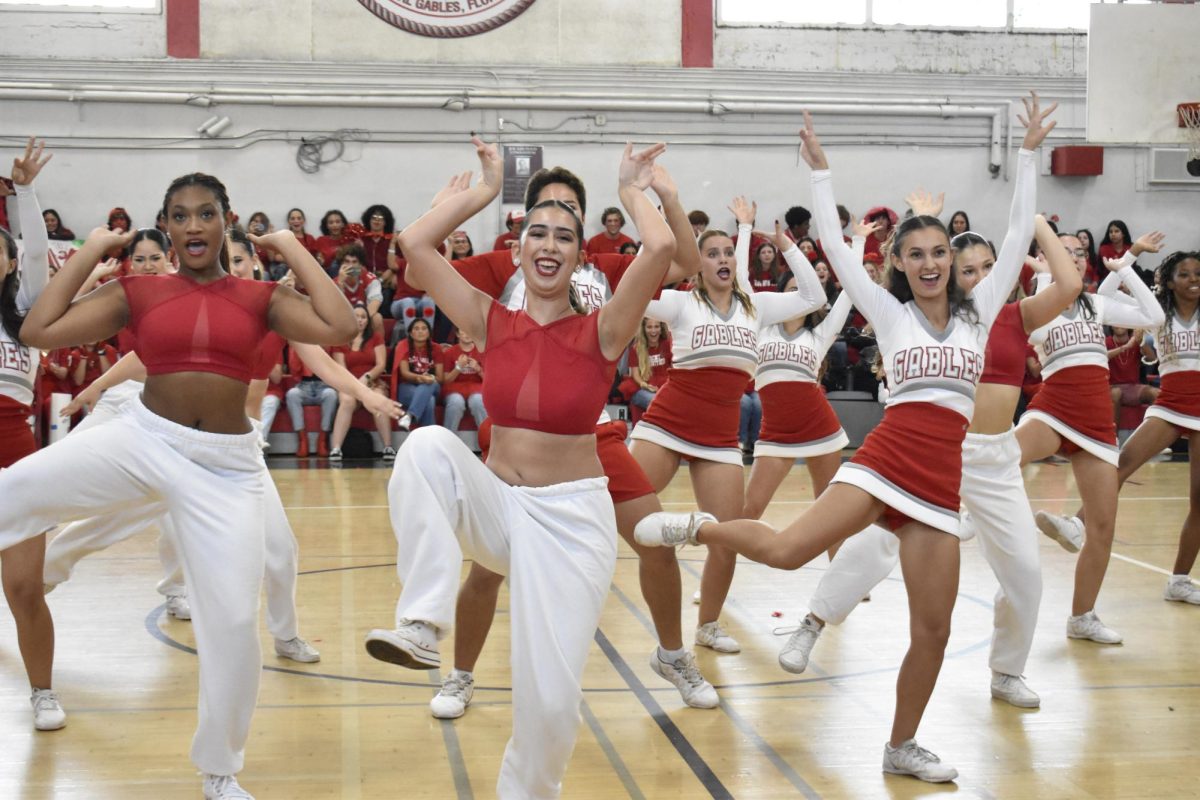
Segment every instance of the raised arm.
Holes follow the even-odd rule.
[[[34,188],[34,180],[53,155],[44,153],[44,142],[37,142],[31,137],[27,143],[23,156],[13,160],[12,178],[18,205],[18,218],[20,222],[22,238],[21,266],[21,283],[17,298],[18,309],[25,310],[30,308],[49,281],[49,240],[41,210]]]
[[[680,201],[677,187],[673,179],[664,167],[655,163],[651,187],[659,198],[666,221],[675,239],[675,253],[664,280],[664,284],[672,284],[693,276],[700,270],[700,257],[695,234],[685,210]]]
[[[1102,306],[1100,316],[1101,324],[1132,328],[1156,328],[1165,321],[1165,313],[1161,305],[1149,288],[1140,278],[1133,267],[1131,261],[1123,258],[1118,260],[1105,259],[1105,265],[1109,270],[1118,274],[1123,285],[1130,291],[1135,302],[1133,305],[1101,299]]]
[[[75,300],[76,293],[102,258],[111,250],[125,247],[133,237],[136,231],[122,232],[98,228],[91,232],[82,247],[72,254],[55,279],[45,287],[25,318],[21,332],[21,340],[30,346],[50,350],[108,339],[115,335],[128,322],[128,304],[120,282],[111,282]]]
[[[809,260],[783,233],[782,227],[777,220],[773,239],[778,252],[782,254],[797,282],[797,291],[785,293],[763,292],[751,295],[751,299],[762,318],[762,324],[769,325],[814,311],[826,305],[827,297]]]
[[[903,310],[899,301],[870,278],[863,266],[861,258],[857,259],[843,240],[828,163],[812,124],[811,115],[805,111],[805,127],[800,134],[803,143],[801,155],[812,169],[813,211],[819,235],[831,267],[851,301],[871,323],[877,333],[887,330]]]
[[[1027,130],[1018,157],[1017,171],[1008,229],[991,273],[975,287],[972,295],[982,322],[989,327],[1005,303],[1019,277],[1030,238],[1033,233],[1036,202],[1036,172],[1035,151],[1055,125],[1054,121],[1047,121],[1057,106],[1057,102],[1042,110],[1036,91],[1031,93],[1031,97],[1023,100],[1026,114],[1017,116]]]
[[[755,220],[757,208],[755,203],[748,201],[744,196],[737,196],[733,200],[729,209],[734,215],[738,226],[737,241],[735,248],[735,273],[738,285],[745,291],[752,292],[749,263],[751,246],[753,238],[753,225]]]
[[[487,144],[475,136],[472,140],[480,161],[483,176],[475,186],[458,191],[432,208],[398,235],[400,248],[407,260],[406,280],[410,285],[423,287],[441,309],[484,348],[486,344],[487,318],[492,301],[488,295],[476,289],[454,270],[437,249],[450,233],[492,202],[499,192],[503,178],[503,161],[495,144]]]
[[[835,301],[824,319],[814,328],[814,332],[820,352],[825,352],[831,347],[834,341],[845,325],[853,306],[848,296],[842,292]]]
[[[319,345],[338,345],[346,343],[356,335],[357,329],[353,312],[344,294],[290,230],[284,230],[262,236],[250,235],[250,239],[256,246],[273,249],[279,254],[308,293],[308,298],[285,286],[278,286],[272,296],[269,311],[270,328],[287,339]]]
[[[633,153],[632,144],[627,144],[620,164],[618,178],[618,196],[634,224],[642,243],[642,247],[619,284],[612,298],[599,312],[598,327],[601,350],[605,357],[614,360],[620,357],[637,331],[648,305],[661,286],[675,251],[675,239],[668,225],[644,193],[653,180],[654,159],[665,150],[665,145],[657,144],[639,153]]]
[[[1129,305],[1136,305],[1136,301],[1130,296],[1120,292],[1122,281],[1118,271],[1125,266],[1131,266],[1141,254],[1148,252],[1153,253],[1160,252],[1165,235],[1158,231],[1152,231],[1138,238],[1118,261],[1119,265],[1116,270],[1111,268],[1096,292],[1099,296],[1111,298]]]
[[[1049,323],[1074,303],[1082,289],[1082,279],[1070,253],[1042,215],[1035,215],[1034,228],[1037,240],[1045,256],[1052,283],[1044,286],[1032,297],[1024,298],[1019,304],[1024,330],[1029,333]]]

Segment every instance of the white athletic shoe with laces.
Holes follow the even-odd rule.
[[[1006,702],[1014,706],[1022,708],[1040,708],[1040,697],[1027,686],[1022,677],[993,671],[990,689],[992,697]]]
[[[430,701],[430,709],[432,716],[438,719],[455,719],[463,716],[473,696],[473,676],[469,673],[454,670],[443,679],[441,689],[435,697]]]
[[[719,697],[714,687],[702,676],[692,653],[686,652],[675,661],[663,660],[660,647],[655,649],[650,658],[650,667],[658,675],[675,685],[686,705],[695,708],[707,709],[716,708],[719,704]]]
[[[43,731],[58,730],[66,726],[66,715],[54,691],[46,689],[32,689],[30,700],[34,715],[34,725],[36,730]]]
[[[1069,617],[1067,625],[1067,634],[1069,638],[1078,639],[1086,639],[1103,644],[1121,644],[1124,639],[1121,635],[1100,621],[1094,610],[1081,615]]]
[[[168,616],[183,621],[191,621],[191,615],[190,605],[185,595],[168,595],[166,601],[166,612]]]
[[[234,775],[225,775],[221,776],[209,774],[204,774],[203,793],[205,800],[254,800],[253,796],[239,785]]]
[[[701,524],[708,522],[717,523],[715,516],[705,512],[695,511],[690,513],[658,512],[650,514],[637,523],[634,533],[635,541],[645,546],[659,546],[674,547],[686,544],[697,545],[696,536]]]
[[[1164,600],[1200,605],[1200,588],[1193,583],[1188,575],[1174,575],[1169,578],[1163,594]]]
[[[936,783],[953,781],[959,776],[956,769],[941,764],[940,759],[930,751],[919,746],[913,738],[894,748],[885,743],[882,771],[892,774],[913,776],[927,782]]]
[[[1079,552],[1083,544],[1084,538],[1084,523],[1077,517],[1068,517],[1049,513],[1045,511],[1038,511],[1035,515],[1035,520],[1038,527],[1044,534],[1058,543],[1064,549],[1071,553]]]
[[[287,640],[274,639],[275,654],[279,657],[302,663],[315,663],[320,661],[321,655],[310,643],[299,637]]]
[[[806,614],[797,628],[779,628],[774,631],[777,635],[791,634],[778,655],[778,662],[781,668],[789,673],[800,674],[806,670],[811,654],[817,640],[823,631],[823,627],[810,614]]]
[[[721,627],[719,621],[713,621],[699,626],[696,630],[695,641],[697,645],[708,647],[719,653],[737,653],[741,651],[740,644]]]
[[[402,619],[395,630],[375,629],[368,633],[365,644],[368,653],[376,659],[412,669],[439,669],[441,664],[436,629],[427,622]]]

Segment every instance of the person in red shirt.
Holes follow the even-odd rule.
[[[331,277],[336,274],[334,265],[336,254],[339,248],[353,241],[346,230],[347,225],[345,216],[340,210],[334,209],[326,212],[320,223],[320,230],[322,234],[315,242],[317,252],[316,257]]]
[[[603,211],[602,220],[604,230],[587,241],[586,248],[587,255],[610,254],[619,254],[625,244],[637,244],[634,240],[620,232],[626,221],[624,215],[620,209],[615,207],[608,207]]]
[[[338,267],[336,282],[351,306],[364,305],[369,315],[373,331],[382,335],[383,323],[379,310],[382,303],[382,285],[372,272],[365,268],[365,254],[362,246],[358,241],[345,245],[337,251],[336,260]]]
[[[440,385],[443,379],[443,367],[441,346],[432,341],[432,327],[425,319],[416,319],[409,325],[407,337],[400,342],[395,350],[393,380],[395,399],[406,408],[413,421],[425,426],[434,425],[436,401],[440,393]]]
[[[358,303],[354,308],[358,332],[353,340],[346,345],[333,348],[332,357],[372,391],[387,396],[387,386],[380,379],[386,364],[386,348],[381,334],[370,329],[370,316],[366,307]],[[338,401],[338,406],[331,437],[330,461],[340,461],[342,457],[341,447],[349,431],[354,413],[362,403],[348,393],[340,393]],[[395,451],[391,444],[391,418],[377,414],[373,417],[383,446],[382,457],[385,462],[395,460]]]
[[[389,308],[391,317],[399,323],[395,326],[389,346],[394,346],[406,333],[416,319],[424,319],[431,328],[436,312],[436,306],[432,299],[421,289],[412,287],[405,279],[408,264],[398,248],[399,236],[392,238],[387,256],[388,272],[394,283],[394,290]]]
[[[446,348],[443,354],[443,381],[442,392],[445,406],[443,424],[449,431],[457,431],[466,410],[470,410],[478,428],[488,416],[483,402],[483,383],[484,377],[481,354],[469,333],[461,328],[456,328],[458,343]]]
[[[1125,328],[1113,327],[1111,336],[1106,336],[1106,345],[1109,362],[1109,381],[1115,421],[1119,430],[1121,407],[1126,406],[1134,407],[1153,403],[1160,393],[1158,388],[1140,383],[1140,352],[1143,335],[1143,331],[1134,332]]]
[[[287,220],[288,228],[302,245],[304,249],[320,261],[319,250],[317,243],[317,239],[306,231],[306,216],[300,208],[294,208],[288,211]]]
[[[378,277],[388,269],[387,256],[395,229],[395,221],[393,213],[386,205],[374,204],[367,208],[362,214],[362,225],[365,232],[360,240],[365,254],[363,266]]]
[[[761,240],[753,248],[750,263],[750,284],[754,292],[768,291],[772,292],[777,291],[777,284],[780,271],[780,261],[778,252],[774,244],[766,240]]]
[[[867,235],[865,245],[865,254],[877,256],[882,260],[881,248],[890,236],[893,229],[898,222],[898,216],[895,211],[885,206],[877,206],[868,210],[863,220],[863,224],[880,223],[872,235]]]
[[[1114,260],[1122,258],[1132,245],[1132,240],[1127,226],[1122,220],[1114,219],[1108,224],[1105,241],[1099,245],[1098,253],[1101,263],[1105,260]]]
[[[639,333],[629,350],[627,377],[622,383],[623,393],[629,383],[633,388],[628,398],[628,402],[644,411],[649,408],[659,388],[666,383],[668,371],[672,364],[671,340],[662,322],[648,317],[643,319]]]
[[[474,255],[473,245],[469,236],[465,230],[457,230],[452,232],[448,240],[450,255],[450,260],[466,258],[470,257]]]
[[[103,342],[98,342],[76,348],[72,355],[71,378],[73,395],[77,394],[110,369],[117,360],[117,354],[115,348]]]
[[[519,240],[519,232],[525,216],[525,212],[521,210],[510,211],[506,217],[506,232],[497,237],[494,243],[493,251],[507,251],[511,249],[511,245]]]

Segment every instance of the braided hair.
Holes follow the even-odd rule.
[[[176,178],[168,188],[164,196],[162,211],[164,215],[168,215],[168,207],[173,196],[179,191],[185,188],[196,186],[209,190],[216,198],[222,212],[223,224],[231,209],[231,205],[225,185],[217,178],[207,174],[196,172]],[[230,272],[230,263],[228,250],[223,241],[219,255],[222,268],[225,272]]]
[[[1200,251],[1176,251],[1165,258],[1157,267],[1155,279],[1155,292],[1166,316],[1166,335],[1170,335],[1176,311],[1174,292],[1166,285],[1175,279],[1176,270],[1184,261],[1193,260],[1200,262]]]

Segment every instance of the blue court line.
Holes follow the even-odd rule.
[[[597,629],[594,639],[614,668],[629,687],[681,757],[712,797],[718,800],[733,800],[733,796],[699,754],[689,741],[656,701],[605,635],[601,629]]]
[[[439,720],[448,757],[451,771],[459,800],[474,800],[474,797],[459,740],[451,720]],[[429,683],[440,688],[439,672],[435,669],[427,672]]]
[[[722,700],[720,708],[741,732],[745,736],[753,742],[756,747],[797,790],[809,800],[820,800],[820,796],[757,731],[726,703]],[[657,634],[651,622],[646,616],[619,587],[613,584],[611,588],[618,598],[656,640]]]
[[[580,709],[582,716],[594,735],[629,796],[633,800],[646,800],[635,779],[619,755],[615,747],[605,732],[599,720],[594,714],[585,700],[581,700]]]

